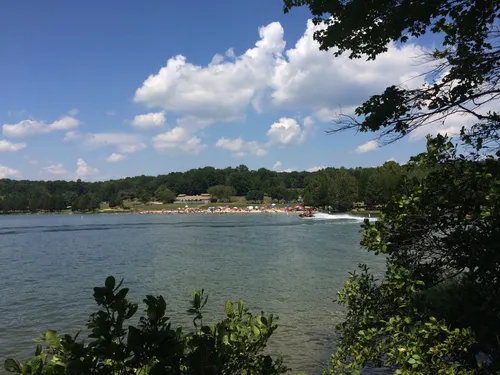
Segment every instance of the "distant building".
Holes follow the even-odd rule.
[[[193,195],[179,194],[174,202],[174,203],[179,204],[207,204],[211,202],[211,195],[206,193],[205,194],[197,195]]]

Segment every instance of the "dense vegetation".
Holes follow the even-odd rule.
[[[322,50],[333,49],[335,56],[347,53],[349,57],[374,59],[386,52],[390,42],[404,43],[428,33],[435,34],[434,42],[437,47],[427,58],[434,68],[426,74],[427,83],[416,89],[401,85],[388,87],[382,94],[373,96],[355,110],[355,116],[341,116],[336,131],[350,129],[378,134],[380,142],[393,142],[426,125],[446,122],[446,126],[453,126],[454,114],[467,115],[470,123],[455,135],[455,144],[446,136],[428,137],[427,151],[413,158],[400,189],[389,201],[377,223],[364,223],[362,244],[370,251],[386,255],[386,275],[379,281],[364,264],[358,272],[353,272],[338,296],[338,302],[346,308],[346,318],[338,327],[340,337],[327,374],[358,374],[368,366],[387,366],[397,374],[499,374],[500,370],[500,117],[498,110],[500,84],[499,1],[479,0],[452,1],[448,0],[378,0],[285,0],[285,12],[297,6],[308,5],[315,22],[324,26],[314,34]]]
[[[109,202],[110,207],[120,206],[124,200],[136,199],[146,203],[153,199],[172,204],[177,194],[195,195],[210,192],[218,202],[228,202],[233,195],[245,197],[250,201],[262,201],[264,195],[280,201],[295,201],[303,196],[304,203],[317,206],[331,206],[343,210],[351,208],[355,202],[364,202],[368,205],[384,204],[391,197],[401,178],[401,166],[392,160],[379,167],[347,169],[329,168],[315,172],[277,172],[262,168],[256,171],[250,170],[243,164],[235,168],[218,169],[208,167],[156,176],[141,176],[101,182],[65,181],[56,181],[0,180],[0,211],[5,212],[33,212],[44,211],[49,212],[60,211],[69,207],[77,211],[92,211],[98,209],[101,202]]]
[[[173,329],[171,320],[165,315],[167,305],[164,297],[148,295],[144,300],[145,315],[141,316],[136,326],[131,321],[139,308],[138,304],[132,302],[127,299],[128,288],[120,288],[122,284],[116,285],[115,279],[111,276],[106,279],[104,286],[94,288],[94,299],[99,307],[98,311],[90,316],[87,327],[90,332],[87,343],[78,340],[78,336],[60,335],[54,331],[47,331],[43,333],[34,357],[24,363],[11,359],[5,360],[5,369],[10,372],[26,375],[91,374],[113,375],[126,374],[172,375],[193,374],[215,375],[220,374],[235,375],[239,374],[252,375],[280,375],[288,370],[283,364],[281,358],[273,358],[269,355],[263,354],[268,339],[277,327],[271,315],[265,316],[263,312],[255,316],[250,313],[241,299],[237,305],[229,301],[225,305],[226,318],[214,325],[204,325],[203,309],[208,299],[203,290],[195,291],[188,313],[193,316],[194,329],[186,334],[181,327]]]

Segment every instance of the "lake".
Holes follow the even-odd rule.
[[[294,370],[318,373],[325,367],[334,348],[335,326],[342,318],[342,311],[333,301],[351,271],[356,269],[358,263],[369,263],[374,270],[382,270],[384,260],[360,248],[360,220],[345,215],[333,220],[304,220],[294,215],[270,214],[200,215],[170,215],[101,214],[97,215],[0,215],[0,320],[0,353],[3,361],[6,357],[25,358],[34,352],[35,345],[32,341],[42,330],[53,329],[67,333],[74,333],[85,326],[89,312],[93,312],[92,287],[104,284],[105,277],[111,274],[118,279],[125,278],[124,285],[130,288],[130,298],[139,303],[146,294],[164,295],[173,324],[189,326],[190,319],[185,312],[188,308],[192,290],[203,288],[210,294],[205,320],[213,322],[222,316],[225,301],[243,298],[254,313],[265,311],[279,316],[279,326],[269,346],[272,353],[283,353],[286,364]]]

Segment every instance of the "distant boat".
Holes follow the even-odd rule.
[[[310,218],[314,217],[314,214],[310,212],[306,212],[299,214],[299,217],[304,218]]]

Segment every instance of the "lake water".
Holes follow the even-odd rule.
[[[224,303],[228,299],[237,300],[242,297],[255,314],[262,310],[279,316],[279,326],[269,346],[273,353],[281,352],[285,357],[285,363],[293,369],[317,373],[326,365],[334,347],[335,334],[334,327],[342,319],[342,312],[333,301],[351,271],[360,263],[369,263],[375,271],[382,269],[384,260],[360,248],[360,221],[345,216],[331,220],[303,220],[297,216],[276,214],[190,215],[123,215],[103,214],[99,215],[0,215],[0,350],[1,364],[6,357],[24,358],[33,353],[35,345],[32,341],[42,330],[53,329],[67,333],[74,333],[85,326],[89,312],[93,312],[92,287],[103,284],[107,275],[125,279],[124,284],[131,289],[130,297],[139,303],[145,294],[161,294],[165,297],[174,325],[188,325],[190,320],[186,314],[192,290],[202,288],[210,293],[206,319],[213,322],[222,316]]]

